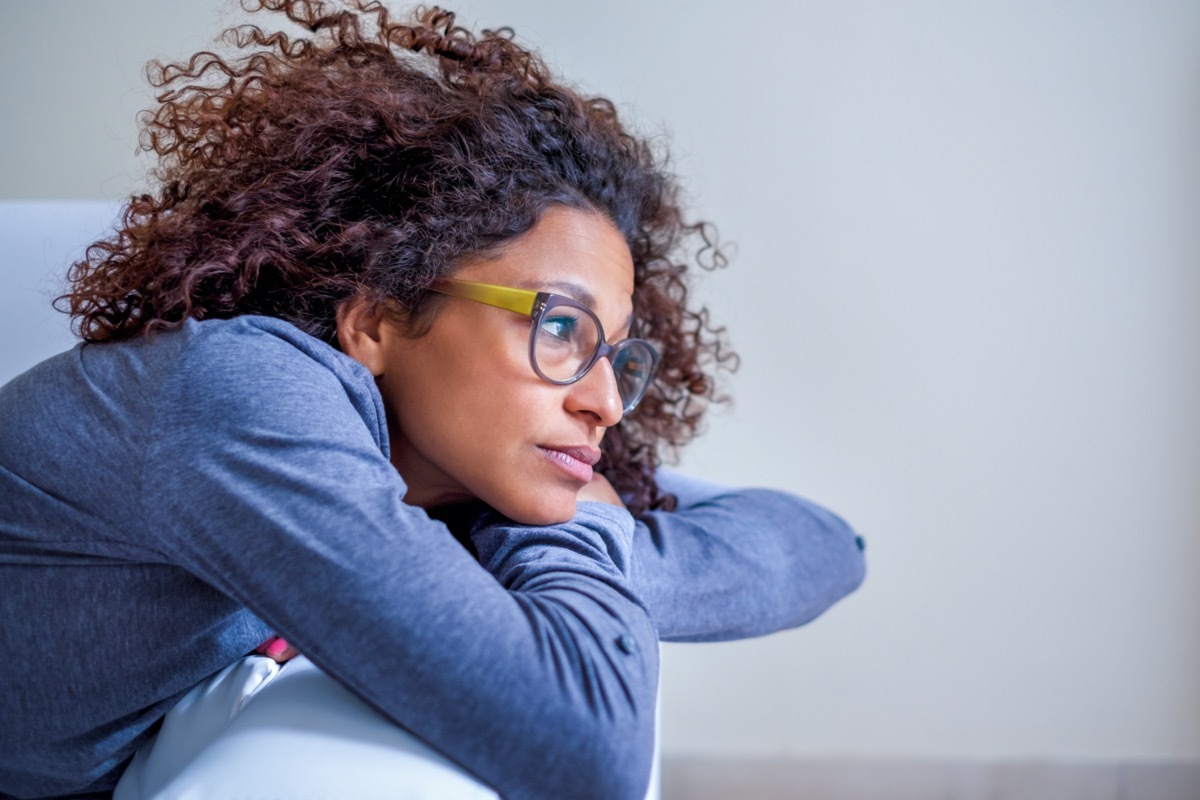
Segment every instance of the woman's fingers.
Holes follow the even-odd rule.
[[[285,663],[299,654],[298,650],[281,637],[275,636],[271,636],[256,648],[255,652],[268,657],[279,663]]]

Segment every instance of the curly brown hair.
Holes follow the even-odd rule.
[[[179,325],[185,320],[260,314],[280,318],[336,346],[336,308],[359,294],[428,324],[438,301],[426,288],[468,256],[486,252],[530,230],[548,207],[558,204],[602,213],[622,232],[634,259],[636,334],[655,343],[662,355],[659,374],[636,412],[605,435],[600,469],[635,512],[673,504],[654,484],[654,468],[697,433],[706,407],[718,398],[714,373],[737,362],[704,309],[688,309],[687,262],[709,267],[725,263],[710,225],[685,221],[676,180],[655,148],[626,129],[609,99],[585,96],[555,80],[539,56],[515,43],[511,28],[472,35],[440,8],[418,9],[399,22],[378,2],[351,0],[342,8],[316,0],[242,0],[248,11],[278,11],[308,32],[296,38],[249,24],[228,29],[221,38],[237,49],[231,57],[203,50],[185,63],[150,62],[146,70],[159,104],[141,115],[140,149],[157,155],[156,193],[131,196],[116,233],[92,245],[70,271],[71,291],[59,298],[84,341],[104,343]]]

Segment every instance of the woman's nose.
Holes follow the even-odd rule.
[[[619,393],[617,380],[609,359],[603,357],[598,359],[589,371],[580,380],[568,386],[568,392],[565,404],[568,410],[574,413],[588,413],[594,416],[601,427],[610,427],[618,423],[623,415],[623,403]]]

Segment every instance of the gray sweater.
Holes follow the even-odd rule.
[[[524,527],[489,512],[474,518],[458,542],[446,525],[403,501],[406,486],[390,464],[382,403],[370,373],[345,355],[278,319],[245,317],[196,323],[119,344],[79,346],[37,366],[0,389],[0,797],[41,797],[111,791],[123,765],[181,694],[277,631],[357,695],[511,798],[641,797],[648,777],[657,675],[657,639],[702,641],[753,636],[807,622],[860,583],[864,572],[860,541],[839,518],[799,498],[766,490],[723,491],[675,481],[683,504],[677,512],[651,512],[638,519],[616,506],[582,502],[572,522],[550,527]]]

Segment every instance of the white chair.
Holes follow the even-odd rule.
[[[301,656],[281,666],[266,657],[252,656],[238,661],[190,691],[167,715],[158,734],[140,749],[115,790],[114,800],[184,800],[238,797],[274,799],[326,797],[350,800],[500,800],[494,791],[406,731],[387,720]],[[647,800],[659,799],[659,759],[657,751]]]

